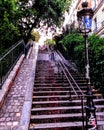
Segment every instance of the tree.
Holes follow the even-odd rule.
[[[22,37],[23,37],[27,42],[31,35],[31,32],[34,27],[39,28],[42,21],[43,25],[43,26],[47,24],[49,26],[47,27],[55,25],[58,26],[61,24],[64,10],[67,9],[68,9],[71,0],[8,0],[0,0],[0,12],[1,10],[0,17],[0,36],[1,44],[6,48],[7,48],[13,44],[18,39]]]
[[[5,0],[1,0],[0,3],[0,8],[1,6],[0,11],[1,11],[0,16],[0,40],[2,47],[2,48],[6,48],[10,47],[13,43],[13,42],[17,41],[17,40],[20,35],[20,33],[18,27],[16,26],[15,15],[17,11],[16,5],[14,4],[16,4],[16,0],[9,0],[9,1],[7,0],[3,1]]]
[[[31,39],[34,41],[38,42],[40,38],[40,36],[39,32],[33,29],[31,32]]]
[[[61,24],[63,14],[64,10],[65,12],[66,6],[70,5],[70,0],[69,1],[67,0],[44,0],[38,1],[40,0],[33,0],[30,5],[28,0],[22,0],[18,2],[20,9],[21,13],[22,11],[22,16],[19,20],[20,29],[22,34],[24,35],[22,36],[26,36],[27,41],[30,36],[32,29],[35,27],[39,28],[40,26],[41,21],[43,24],[43,26],[47,24],[48,26],[49,27],[54,25],[58,25],[57,26]]]

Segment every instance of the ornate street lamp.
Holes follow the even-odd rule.
[[[77,15],[79,27],[81,34],[82,32],[84,37],[85,43],[85,64],[86,74],[87,88],[87,92],[86,99],[87,97],[86,108],[86,130],[97,130],[97,123],[95,111],[96,109],[94,105],[93,98],[92,90],[90,80],[89,67],[90,69],[89,63],[88,48],[88,42],[87,37],[88,39],[88,33],[91,32],[92,18],[94,13],[92,9],[90,8],[88,8],[88,2],[83,2],[82,4],[82,8],[81,10],[77,12]]]

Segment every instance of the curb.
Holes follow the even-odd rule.
[[[34,84],[35,74],[36,69],[36,65],[38,53],[38,46],[34,45],[33,48],[33,50],[32,50],[34,54],[33,53],[34,57],[32,61],[32,65],[31,68],[32,66],[31,76],[32,78],[28,80],[28,82],[30,86],[31,87],[27,88],[25,96],[25,99],[22,111],[20,122],[20,124],[12,129],[13,130],[28,130],[29,126],[30,119],[31,109],[32,97]]]
[[[32,47],[30,47],[29,51],[26,57],[26,59],[29,59],[30,55],[32,51]]]
[[[1,90],[0,91],[0,109],[1,109],[9,92],[9,91],[11,88],[21,66],[24,60],[29,60],[30,63],[31,61],[31,77],[33,77],[28,80],[30,86],[31,87],[27,88],[25,95],[25,98],[23,106],[20,120],[19,125],[15,126],[2,126],[1,125],[0,130],[28,130],[30,118],[31,109],[32,95],[34,83],[35,73],[36,64],[37,60],[38,50],[38,45],[34,45],[33,47],[29,49],[27,56],[26,57],[24,53],[19,59],[14,67],[10,73],[8,77],[4,83]],[[30,56],[32,52],[32,59]]]
[[[22,64],[25,57],[25,56],[23,53],[22,55],[19,59],[14,67],[10,73],[8,77],[4,83],[0,92],[0,110],[1,108],[8,93],[12,86],[14,80],[17,75],[21,65]]]

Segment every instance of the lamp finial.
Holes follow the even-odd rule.
[[[89,7],[88,6],[88,2],[86,1],[82,3],[82,7],[85,8]]]

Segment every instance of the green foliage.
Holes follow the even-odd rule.
[[[67,45],[75,44],[79,44],[83,43],[83,39],[82,36],[81,36],[76,33],[76,35],[74,32],[73,34],[69,34],[66,36],[65,37],[64,39],[63,37],[62,43],[65,45],[69,44]]]
[[[83,44],[82,45],[83,41],[83,37],[77,34],[78,33],[72,33],[74,34],[69,34],[64,37],[64,38],[58,43],[63,44],[64,47],[63,47],[68,56],[71,60],[75,59],[73,58],[79,55],[80,57],[80,51],[77,50],[80,50],[80,46],[81,48]],[[77,55],[75,55],[76,53],[73,52],[76,51],[74,52],[79,51],[77,53]]]
[[[6,48],[10,47],[14,42],[16,42],[17,39],[19,39],[20,33],[18,27],[16,27],[15,16],[17,10],[16,5],[16,0],[8,0],[10,1],[6,0],[4,1],[2,0],[0,3],[1,9],[0,7],[0,11],[3,13],[0,13],[0,40],[3,47]]]
[[[59,21],[62,21],[63,13],[65,10],[67,5],[67,8],[70,4],[70,0],[49,0],[51,1],[45,0],[31,0],[33,1],[27,0],[0,0],[0,42],[2,46],[0,52],[3,51],[3,47],[5,49],[9,47],[22,37],[28,41],[28,40],[31,36],[31,32],[34,27],[39,27],[41,21],[42,22],[43,22],[45,26],[46,24],[49,26],[55,25],[59,25],[61,22]]]
[[[91,75],[93,82],[99,90],[103,91],[104,93],[103,89],[104,91],[104,38],[100,38],[99,36],[93,35],[90,37],[89,38],[89,52],[90,56],[89,54],[90,59]]]
[[[104,38],[100,38],[100,37],[96,35],[93,35],[88,37],[89,47],[89,53],[90,69],[91,81],[98,89],[104,93]],[[84,38],[80,35],[76,33],[75,34],[71,33],[73,34],[69,34],[62,39],[58,44],[60,44],[60,45],[64,50],[63,52],[68,55],[67,57],[71,60],[73,60],[77,65],[80,71],[83,73],[85,72],[85,49]]]
[[[56,43],[54,39],[47,39],[45,42],[46,46],[47,45],[53,44],[56,45]]]
[[[32,30],[31,35],[31,39],[34,41],[38,42],[40,38],[40,35],[38,31]]]

